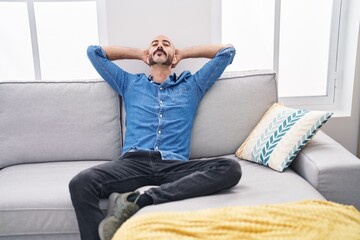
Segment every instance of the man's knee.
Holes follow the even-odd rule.
[[[69,183],[69,189],[72,199],[75,197],[76,198],[77,196],[81,196],[86,189],[86,185],[87,187],[92,181],[92,171],[89,169],[82,171],[72,178],[70,182]]]
[[[238,184],[241,178],[242,174],[241,166],[240,165],[238,161],[231,159],[224,159],[226,163],[226,170],[227,168],[225,175],[226,176],[229,187],[232,187]]]

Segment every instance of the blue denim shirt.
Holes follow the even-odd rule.
[[[95,68],[105,81],[122,97],[126,113],[126,122],[125,120],[126,131],[122,154],[131,150],[153,150],[158,151],[162,154],[162,159],[173,160],[188,160],[190,155],[190,141],[194,118],[199,104],[203,96],[214,83],[221,75],[227,66],[232,63],[235,53],[235,49],[231,47],[222,49],[217,53],[215,57],[208,62],[199,70],[195,74],[185,71],[178,77],[174,74],[169,76],[162,84],[157,84],[144,74],[132,74],[125,71],[108,59],[105,53],[100,46],[89,46],[87,52],[90,60]]]

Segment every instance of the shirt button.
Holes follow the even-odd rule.
[[[160,88],[161,92],[163,89],[161,86]]]
[[[163,103],[163,101],[160,101],[161,106]]]
[[[155,146],[155,150],[158,150],[160,148],[157,146]]]
[[[158,133],[161,134],[161,130],[159,130]]]
[[[161,118],[164,116],[161,114],[158,116]]]

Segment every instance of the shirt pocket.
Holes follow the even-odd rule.
[[[169,96],[172,103],[179,105],[189,104],[191,96],[190,95],[190,89],[188,86],[184,85],[177,85],[179,86],[174,86],[174,87],[169,89]]]

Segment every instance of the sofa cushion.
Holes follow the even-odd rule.
[[[274,71],[263,71],[258,71],[225,73],[214,85],[204,97],[200,104],[195,120],[191,140],[191,158],[196,158],[209,157],[233,154],[253,129],[264,114],[273,103],[277,102],[277,91]]]
[[[69,182],[76,174],[82,170],[102,163],[104,161],[85,161],[71,162],[66,162],[37,163],[29,164],[24,164],[5,168],[0,171],[0,236],[6,236],[8,239],[15,236],[20,237],[24,235],[38,235],[37,239],[41,239],[41,236],[64,234],[78,234],[78,226],[74,210],[72,205],[68,188]],[[102,202],[101,206],[104,210],[107,205]]]
[[[276,102],[266,113],[245,141],[239,148],[236,153],[237,157],[247,160],[256,162],[267,166],[280,172],[289,166],[300,150],[307,144],[320,128],[331,117],[332,113],[320,111],[313,111],[294,109],[286,107],[282,104]]]
[[[304,179],[295,173],[292,169],[288,169],[282,173],[280,173],[262,165],[247,161],[239,160],[242,170],[242,177],[238,185],[228,190],[217,193],[212,195],[161,204],[141,209],[137,214],[141,214],[149,212],[182,211],[187,211],[203,209],[214,208],[237,206],[253,206],[263,204],[283,203],[297,201],[301,200],[316,199],[324,200],[324,197]],[[238,159],[234,154],[223,157]],[[139,188],[140,193],[149,187]]]
[[[68,184],[73,177],[82,170],[103,163],[99,161],[83,161],[69,162],[59,162],[24,164],[5,168],[0,171],[0,237],[5,236],[9,239],[26,235],[38,236],[38,238],[51,239],[50,237],[71,235],[75,237],[78,233],[78,227],[68,188]],[[243,175],[239,184],[233,188],[213,195],[156,205],[150,206],[140,210],[139,214],[145,212],[191,210],[232,206],[253,205],[268,203],[280,203],[308,199],[324,199],[309,183],[289,169],[283,173],[279,173],[261,165],[241,160]],[[107,205],[106,200],[101,200],[100,206],[105,212]],[[236,159],[235,154],[227,157]]]
[[[69,82],[0,82],[0,169],[7,166],[24,163],[36,162],[107,159],[111,160],[119,158],[121,149],[120,108],[118,95],[103,80],[93,80],[95,81]]]

